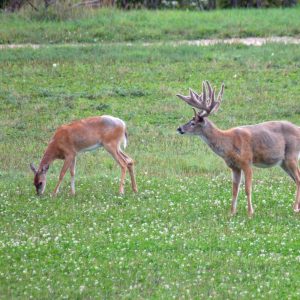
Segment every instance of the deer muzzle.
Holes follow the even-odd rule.
[[[182,128],[183,127],[178,127],[177,130],[177,132],[181,133],[179,134],[184,134],[184,132]]]

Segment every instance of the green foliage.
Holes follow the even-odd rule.
[[[27,19],[34,21],[43,23],[44,22],[58,22],[71,20],[75,20],[85,18],[89,18],[95,16],[96,12],[92,9],[79,7],[74,7],[72,2],[66,1],[58,1],[53,4],[47,7],[44,5],[40,5],[36,11],[30,7],[26,7],[18,13],[19,15]]]
[[[245,193],[241,190],[237,216],[230,219],[231,175],[224,163],[197,138],[176,135],[176,128],[192,117],[192,110],[174,95],[179,92],[187,93],[189,87],[199,90],[201,80],[208,79],[217,87],[224,81],[226,86],[223,104],[213,119],[220,128],[256,123],[272,119],[286,119],[300,125],[299,89],[300,57],[297,45],[284,45],[271,44],[260,47],[232,46],[221,45],[210,47],[180,46],[128,46],[120,44],[82,47],[66,47],[52,46],[36,49],[1,50],[0,57],[0,129],[0,299],[96,299],[208,299],[267,299],[299,299],[299,216],[292,212],[295,184],[278,169],[255,169],[253,192],[253,202],[256,213],[253,219],[247,219]],[[56,127],[72,120],[99,114],[111,114],[125,119],[129,133],[129,144],[126,150],[136,161],[136,171],[139,193],[133,196],[127,180],[125,197],[117,195],[120,171],[113,159],[102,150],[79,155],[76,178],[77,196],[69,196],[69,175],[64,180],[60,195],[55,199],[50,196],[58,178],[61,162],[56,161],[49,170],[46,194],[42,197],[35,196],[29,162],[38,162]]]
[[[297,5],[297,1],[295,0],[237,0],[236,3],[236,7],[240,7],[245,8],[249,7],[250,8],[254,7],[258,8],[263,7],[263,8],[282,7],[292,7]],[[235,1],[231,0],[217,0],[217,4],[218,8],[230,8],[234,5],[231,4]]]
[[[43,21],[36,13],[24,11],[19,14],[0,14],[0,43],[68,43],[85,42],[89,43],[116,42],[125,42],[162,41],[183,39],[220,38],[255,36],[294,36],[300,34],[300,20],[299,15],[300,7],[292,9],[246,10],[219,10],[208,12],[184,11],[148,11],[144,10],[127,12],[111,9],[106,9],[88,12],[84,10],[76,15],[81,17],[58,22],[54,21]],[[63,15],[59,16],[54,15],[52,19],[63,20]]]
[[[5,7],[6,3],[6,1],[5,0],[1,0],[0,3],[0,9],[3,9]]]

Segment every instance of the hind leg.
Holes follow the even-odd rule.
[[[130,157],[120,150],[119,151],[120,155],[121,155],[125,162],[126,162],[129,173],[131,178],[131,183],[132,189],[135,193],[136,192],[138,191],[136,182],[134,172],[134,163],[132,159]]]
[[[124,188],[126,172],[127,168],[127,164],[124,159],[120,154],[118,148],[118,146],[114,144],[106,144],[104,147],[113,157],[119,165],[121,169],[121,175],[119,192],[120,194],[124,194]]]
[[[70,167],[71,183],[71,194],[74,195],[75,195],[75,173],[76,163],[76,159],[75,157],[71,163]]]
[[[300,170],[298,166],[298,161],[294,159],[289,159],[291,160],[285,160],[282,164],[281,166],[284,171],[293,179],[296,184],[296,196],[295,201],[293,207],[295,212],[300,212]]]

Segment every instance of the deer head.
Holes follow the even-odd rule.
[[[33,164],[32,162],[30,165],[30,167],[34,174],[34,183],[36,190],[37,194],[40,195],[44,193],[46,186],[46,174],[49,168],[49,165],[46,165],[42,166],[41,170],[37,170]]]
[[[179,127],[177,130],[180,134],[188,134],[199,135],[202,131],[206,124],[206,117],[214,113],[218,110],[222,100],[224,89],[224,85],[223,83],[216,101],[215,98],[215,91],[207,80],[202,83],[202,94],[198,94],[191,89],[189,89],[190,93],[187,97],[179,94],[177,94],[178,97],[193,107],[194,113],[194,117],[187,123]],[[197,113],[196,109],[200,110]]]

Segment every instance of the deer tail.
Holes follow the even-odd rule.
[[[128,134],[126,129],[125,132],[123,141],[123,145],[124,149],[127,147],[128,143]]]

